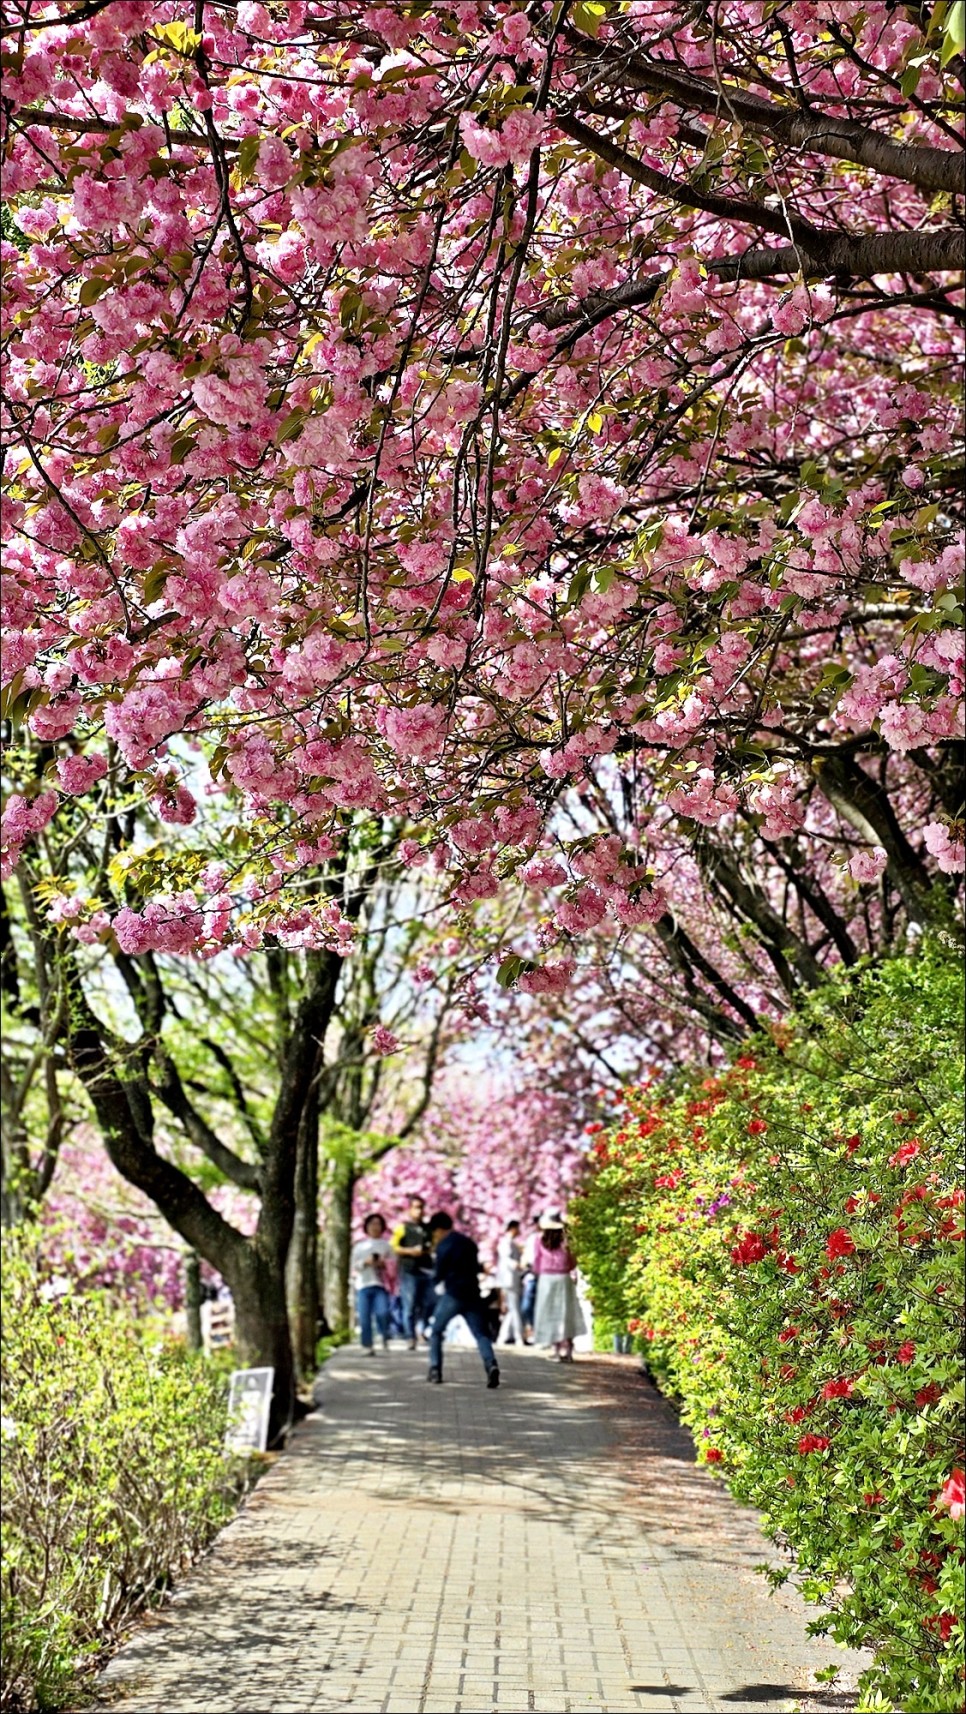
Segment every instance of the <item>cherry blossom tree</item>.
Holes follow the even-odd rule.
[[[175,825],[197,816],[197,792],[171,754],[176,733],[197,738],[210,784],[263,823],[263,851],[299,875],[340,808],[403,806],[445,839],[457,905],[487,896],[531,850],[560,792],[602,754],[647,783],[641,834],[660,806],[714,829],[743,809],[779,839],[801,825],[803,795],[814,782],[838,821],[868,844],[862,873],[885,867],[909,914],[926,913],[935,876],[960,864],[955,409],[963,166],[956,128],[957,42],[928,16],[884,6],[726,5],[682,19],[660,4],[415,6],[110,4],[79,9],[18,0],[8,7],[8,179],[19,243],[10,255],[17,344],[9,353],[10,708],[27,734],[4,824],[10,859],[74,796],[97,814],[132,777]],[[112,925],[130,953],[179,937],[207,947],[265,931],[231,885],[172,912],[176,878],[158,858],[150,905]],[[607,911],[659,920],[659,906],[631,852],[612,873],[622,889]],[[907,769],[924,772],[933,793],[923,834],[904,826],[892,800]],[[599,906],[586,892],[555,907],[568,932],[582,932]]]
[[[720,1039],[819,979],[829,959],[851,960],[954,908],[963,860],[960,370],[964,265],[959,8],[723,0],[713,8],[507,0],[359,6],[352,0],[4,0],[5,256],[11,333],[5,345],[5,861],[44,971],[54,923],[61,976],[38,994],[39,1021],[88,1092],[116,1165],[205,1253],[229,1239],[155,1146],[128,1050],[107,1039],[74,971],[92,944],[124,963],[143,1036],[157,1037],[156,959],[251,954],[287,938],[311,973],[293,1018],[273,1124],[279,1179],[263,1185],[273,1284],[251,1278],[252,1295],[277,1301],[301,1115],[307,1114],[353,919],[325,882],[350,817],[408,823],[399,859],[439,876],[458,938],[493,911],[501,982],[552,1007],[583,974],[583,947],[612,944],[619,969],[657,968],[671,1014]],[[141,837],[145,808],[163,825],[163,840]]]
[[[360,1224],[369,1210],[378,1209],[391,1221],[402,1214],[412,1193],[420,1194],[432,1208],[445,1208],[478,1240],[485,1265],[495,1264],[497,1242],[509,1219],[518,1218],[526,1225],[547,1208],[565,1207],[578,1185],[586,1156],[586,1140],[580,1123],[582,1115],[570,1096],[520,1081],[527,1067],[516,1066],[513,1075],[478,1077],[455,1069],[442,1082],[414,1142],[392,1152],[356,1185],[355,1219]]]

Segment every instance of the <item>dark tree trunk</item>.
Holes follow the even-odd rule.
[[[200,1351],[203,1345],[201,1312],[202,1298],[201,1263],[197,1252],[190,1250],[185,1255],[185,1297],[186,1339],[189,1350]]]
[[[350,1329],[349,1279],[349,1259],[351,1247],[351,1211],[357,1172],[355,1160],[342,1160],[332,1163],[330,1190],[323,1237],[323,1300],[325,1315],[333,1333],[344,1333]]]
[[[158,1152],[154,1138],[154,1101],[162,1096],[150,1085],[144,1039],[131,1044],[107,1030],[89,1005],[74,961],[60,948],[63,971],[70,988],[69,1026],[66,1033],[71,1064],[91,1100],[110,1159],[122,1176],[148,1195],[178,1234],[226,1279],[235,1301],[237,1343],[244,1366],[270,1367],[275,1371],[269,1442],[277,1443],[297,1414],[295,1371],[286,1307],[285,1271],[295,1214],[295,1180],[300,1122],[312,1095],[319,1050],[333,1007],[341,959],[333,953],[313,956],[310,982],[298,1008],[280,1070],[279,1091],[259,1180],[261,1207],[255,1237],[246,1238],[220,1215],[190,1176]]]
[[[248,1368],[270,1367],[274,1370],[273,1391],[268,1437],[268,1446],[279,1445],[297,1415],[296,1381],[286,1303],[284,1269],[278,1265],[277,1254],[265,1253],[256,1238],[235,1255],[225,1276],[231,1290],[235,1312],[235,1342],[240,1366]]]
[[[319,1312],[318,1217],[318,1162],[319,1118],[317,1086],[313,1088],[299,1123],[295,1177],[295,1206],[293,1228],[286,1266],[286,1291],[296,1373],[300,1384],[309,1384],[315,1375]]]

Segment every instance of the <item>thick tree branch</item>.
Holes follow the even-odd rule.
[[[824,972],[808,946],[778,915],[762,892],[742,874],[738,864],[725,850],[705,836],[696,843],[695,853],[706,877],[726,894],[734,909],[758,930],[762,945],[789,997],[794,997],[801,982],[810,988],[817,988],[824,979]]]
[[[739,256],[708,261],[708,270],[720,279],[758,279],[803,274],[813,277],[842,276],[866,279],[881,274],[903,274],[918,277],[939,272],[959,271],[966,268],[966,232],[954,229],[917,232],[899,231],[862,236],[822,235],[822,242],[814,250],[793,244],[773,249],[749,249]]]
[[[693,974],[697,970],[721,996],[724,1001],[753,1032],[759,1027],[756,1015],[721,974],[700,952],[681,925],[676,922],[667,914],[654,924],[655,931],[662,942],[672,965],[682,976],[691,1007],[704,1019],[711,1034],[718,1040],[741,1040],[743,1033],[739,1025],[721,1011],[719,1007],[699,989]]]
[[[228,1179],[244,1189],[258,1191],[260,1184],[260,1167],[245,1161],[221,1141],[213,1129],[190,1101],[177,1068],[168,1053],[159,1046],[154,1055],[156,1074],[151,1090],[179,1122],[190,1140]]]
[[[933,889],[931,877],[902,830],[886,792],[871,776],[865,773],[853,756],[837,751],[812,760],[812,767],[822,793],[843,818],[866,839],[881,846],[887,852],[889,872],[913,921],[924,922],[929,917],[928,898]]]
[[[915,185],[924,191],[941,191],[962,195],[966,190],[966,157],[960,152],[927,146],[897,144],[881,134],[846,117],[803,109],[792,95],[787,108],[731,84],[706,82],[669,63],[623,52],[618,47],[594,42],[570,29],[570,38],[585,56],[599,66],[603,62],[613,65],[616,85],[666,97],[689,112],[720,118],[725,115],[739,122],[744,129],[764,135],[793,148],[842,159]]]
[[[794,238],[807,245],[811,240],[821,240],[824,235],[810,224],[761,203],[742,198],[703,192],[653,169],[610,139],[603,136],[577,118],[558,113],[553,116],[555,126],[627,177],[684,207],[713,214],[725,219],[752,225],[783,238]]]

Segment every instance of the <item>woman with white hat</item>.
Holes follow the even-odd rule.
[[[542,1347],[552,1346],[555,1361],[572,1362],[574,1338],[587,1330],[577,1295],[575,1279],[576,1259],[566,1242],[563,1217],[558,1210],[550,1210],[540,1218],[540,1237],[534,1253],[534,1272],[537,1278],[537,1290],[534,1317],[534,1342]]]

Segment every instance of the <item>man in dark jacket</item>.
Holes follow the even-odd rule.
[[[430,1238],[435,1258],[435,1283],[439,1294],[430,1332],[430,1364],[427,1380],[437,1383],[442,1381],[443,1335],[448,1324],[457,1316],[463,1317],[476,1342],[486,1373],[488,1389],[499,1387],[500,1373],[486,1325],[479,1284],[479,1258],[477,1245],[467,1236],[454,1230],[452,1218],[445,1212],[438,1212],[429,1221]]]

